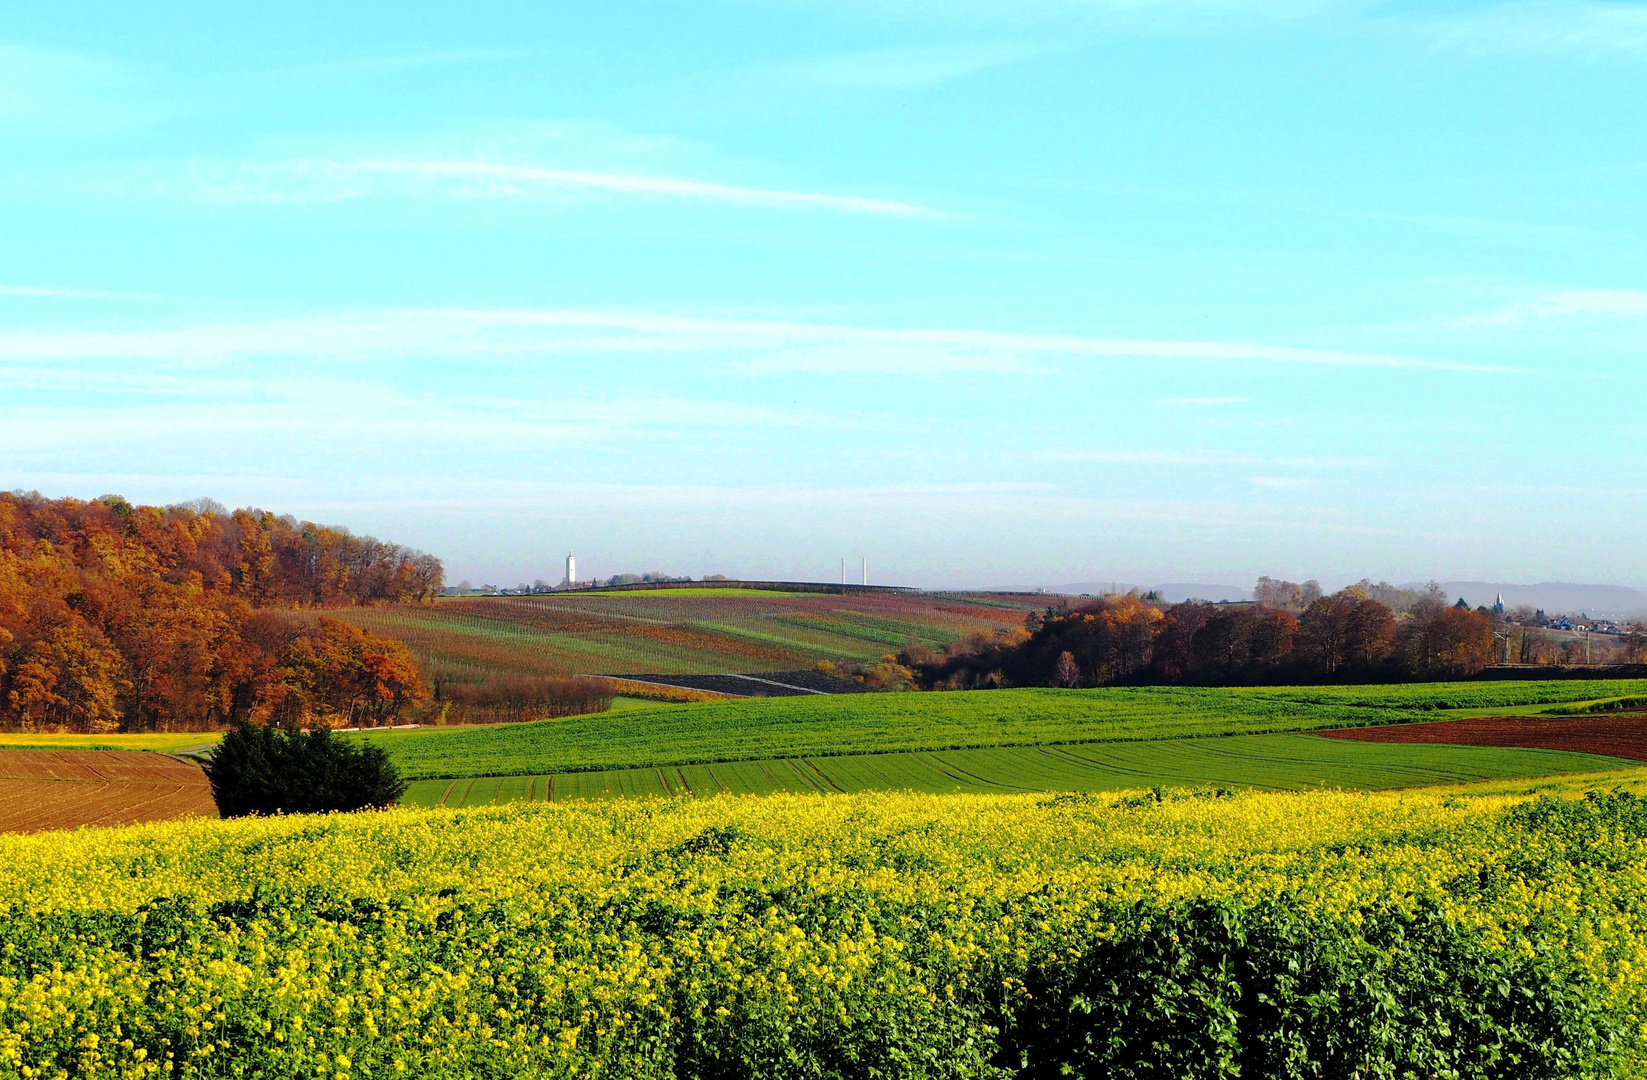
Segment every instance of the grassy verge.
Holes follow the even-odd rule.
[[[213,746],[222,738],[220,732],[181,732],[183,733],[94,734],[0,733],[0,749],[95,750],[134,751],[144,750],[174,753]]]

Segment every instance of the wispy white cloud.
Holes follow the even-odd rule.
[[[871,336],[832,339],[825,335],[784,335],[779,331],[761,345],[752,337],[740,346],[737,334],[726,335],[727,349],[752,349],[749,359],[725,359],[716,366],[725,374],[753,377],[770,377],[798,374],[823,375],[879,375],[924,376],[971,373],[998,373],[1024,376],[1057,374],[1058,369],[1045,355],[933,343],[879,340]]]
[[[20,46],[0,46],[0,125],[51,131],[100,132],[158,119],[168,112],[128,67],[76,53]]]
[[[1151,34],[1197,34],[1239,28],[1311,21],[1348,32],[1394,31],[1442,49],[1476,53],[1530,52],[1632,57],[1647,54],[1647,8],[1640,3],[1557,0],[1459,5],[1389,5],[1370,0],[837,0],[829,6],[839,9],[844,3],[862,14],[884,20],[982,32],[1020,34],[1053,31],[1091,40],[1094,33],[1118,31]],[[817,0],[764,0],[782,6],[817,6]]]
[[[235,496],[255,502],[338,514],[376,510],[402,516],[409,510],[448,510],[464,514],[464,528],[473,528],[472,512],[569,511],[597,516],[614,512],[635,513],[655,523],[660,512],[678,521],[700,513],[723,522],[755,505],[785,521],[874,520],[887,513],[931,515],[976,527],[979,520],[1009,522],[1015,530],[1025,521],[1066,523],[1085,527],[1101,520],[1107,527],[1164,524],[1185,528],[1233,529],[1260,534],[1291,534],[1306,525],[1328,535],[1409,535],[1411,526],[1383,528],[1335,518],[1331,512],[1312,511],[1307,517],[1238,500],[1103,499],[1064,492],[1044,484],[972,483],[596,483],[532,476],[359,476],[327,478],[322,483],[300,470],[257,472],[211,470],[196,458],[170,467],[145,470],[83,471],[43,466],[16,473],[23,485],[62,490],[151,490],[164,484],[165,500],[255,488],[267,494]],[[872,555],[869,566],[874,580],[880,568]]]
[[[1457,14],[1428,14],[1392,17],[1394,23],[1409,23],[1442,47],[1474,52],[1561,52],[1592,55],[1635,56],[1647,54],[1647,7],[1636,3],[1537,2],[1490,5]]]
[[[666,175],[531,166],[473,159],[450,160],[399,158],[347,160],[295,159],[274,160],[153,162],[95,185],[97,191],[120,195],[137,194],[229,205],[318,205],[376,198],[490,200],[555,202],[602,196],[683,200],[782,210],[821,211],[913,218],[941,217],[937,211],[914,203],[870,197],[724,184]]]
[[[139,451],[146,461],[195,454],[201,445],[237,446],[218,455],[258,470],[274,444],[289,446],[287,453],[315,463],[342,458],[377,462],[386,446],[398,447],[398,458],[430,454],[473,461],[484,455],[513,456],[525,451],[554,449],[585,454],[602,449],[612,452],[641,439],[654,448],[675,443],[687,434],[804,425],[811,430],[851,428],[852,424],[827,415],[724,402],[650,399],[644,396],[610,401],[514,402],[502,409],[495,402],[441,401],[405,395],[381,385],[347,385],[320,381],[315,392],[281,398],[252,395],[212,399],[209,409],[196,402],[122,403],[110,406],[10,407],[0,411],[0,467],[11,469],[25,463],[46,464]]]
[[[0,330],[0,361],[151,360],[200,363],[245,356],[287,356],[367,359],[407,355],[460,360],[477,357],[583,353],[714,354],[724,373],[754,375],[850,371],[894,375],[938,371],[1054,371],[1071,362],[1133,359],[1440,371],[1479,374],[1519,373],[1524,369],[1385,354],[1236,342],[1107,338],[951,329],[889,329],[791,321],[711,318],[587,309],[414,309],[135,330]]]
[[[1184,397],[1162,398],[1157,401],[1157,405],[1165,407],[1189,407],[1193,408],[1208,407],[1215,407],[1248,403],[1252,399],[1241,396],[1210,396],[1208,397]]]
[[[736,186],[675,178],[552,169],[481,162],[407,161],[363,161],[352,163],[351,167],[362,172],[487,181],[508,184],[537,184],[591,189],[619,194],[664,196],[790,209],[819,209],[903,216],[930,216],[931,209],[905,202],[871,198]]]
[[[362,57],[302,66],[290,70],[294,74],[346,74],[415,69],[477,63],[497,62],[531,58],[543,55],[541,50],[529,49],[470,48]]]
[[[1305,469],[1371,468],[1383,464],[1382,459],[1367,457],[1296,456],[1278,456],[1219,450],[1196,450],[1149,448],[1069,448],[1038,451],[1031,454],[1031,459],[1039,463],[1054,464],[1085,464],[1160,467],[1245,467],[1262,466]]]
[[[1647,317],[1647,291],[1616,289],[1579,289],[1555,292],[1535,299],[1514,303],[1483,314],[1468,316],[1458,321],[1460,325],[1471,326],[1516,324],[1537,320],[1582,317],[1618,319]]]
[[[913,87],[943,82],[1019,62],[1055,50],[1049,46],[1009,41],[1005,42],[968,42],[874,50],[796,60],[780,66],[778,71],[789,80],[805,84],[845,88],[888,89]]]
[[[592,445],[645,432],[651,435],[690,430],[800,429],[837,432],[885,430],[887,418],[871,411],[815,408],[642,391],[545,397],[540,391],[499,397],[443,390],[414,392],[379,370],[329,365],[225,364],[222,375],[187,359],[178,364],[86,362],[60,365],[0,363],[0,448],[37,453],[101,441],[175,441],[245,431],[333,432],[353,440],[358,432],[423,442],[462,438],[466,445],[581,441]],[[949,429],[948,421],[900,416],[899,428],[913,432]],[[23,404],[19,401],[73,402],[69,404]]]
[[[836,0],[828,5],[833,12],[846,8],[881,20],[946,25],[975,25],[1136,26],[1152,30],[1306,18],[1326,12],[1361,6],[1358,0]],[[763,0],[770,5],[785,7],[819,7],[819,0]]]
[[[59,287],[11,285],[0,284],[0,296],[51,299],[135,300],[154,300],[163,298],[153,294],[149,294]]]
[[[582,416],[536,417],[415,402],[417,407],[345,408],[347,400],[390,402],[399,395],[375,385],[330,403],[316,398],[274,402],[252,398],[213,400],[208,409],[195,402],[175,404],[162,402],[102,408],[84,406],[7,408],[0,412],[0,467],[11,473],[30,468],[59,468],[79,462],[97,462],[119,469],[135,462],[171,464],[199,458],[202,445],[219,448],[210,455],[215,465],[255,475],[273,468],[331,469],[340,461],[371,472],[392,472],[421,457],[481,459],[535,451],[585,451],[613,445],[627,429]],[[385,448],[396,448],[386,461]]]
[[[1001,370],[1015,370],[1029,357],[1118,358],[1220,361],[1493,373],[1526,373],[1525,369],[1383,354],[1235,342],[1104,338],[1007,332],[937,329],[886,329],[765,320],[729,320],[578,310],[538,311],[451,311],[453,317],[474,319],[480,324],[577,328],[643,334],[684,342],[792,345],[819,344],[937,349],[950,350],[961,366],[985,367],[981,357],[994,356]],[[762,365],[748,368],[752,373],[778,373],[813,369],[815,353],[802,351],[789,367],[777,356],[769,356]],[[896,371],[895,354],[882,354],[895,359],[884,370]]]
[[[1031,460],[1045,464],[1085,464],[1143,466],[1189,467],[1251,465],[1258,460],[1249,455],[1220,451],[1198,451],[1163,449],[1053,449],[1031,453]]]

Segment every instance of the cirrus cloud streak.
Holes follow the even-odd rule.
[[[1112,338],[964,329],[884,328],[783,320],[718,318],[589,309],[501,309],[423,308],[127,330],[17,330],[0,332],[0,361],[148,360],[199,363],[249,356],[291,356],[342,359],[415,355],[451,359],[573,353],[720,354],[724,373],[750,376],[848,372],[901,374],[914,370],[1047,371],[1059,360],[1153,359],[1192,362],[1247,363],[1491,374],[1529,374],[1528,369],[1379,353],[1243,342]]]

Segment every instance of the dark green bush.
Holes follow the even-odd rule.
[[[224,818],[254,815],[343,812],[389,807],[401,797],[406,786],[384,750],[378,746],[336,738],[329,730],[291,731],[272,726],[243,725],[227,733],[206,769],[216,806]]]

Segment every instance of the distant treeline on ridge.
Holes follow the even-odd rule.
[[[1028,616],[1024,631],[1011,640],[977,641],[942,654],[913,648],[898,656],[916,684],[926,688],[1186,684],[1222,685],[1429,680],[1473,675],[1509,652],[1513,661],[1528,661],[1536,632],[1489,612],[1447,603],[1438,592],[1352,587],[1333,594],[1263,578],[1257,604],[1228,605],[1196,601],[1167,605],[1128,594],[1088,600]],[[1647,637],[1624,635],[1612,660],[1640,663],[1647,654]],[[1262,601],[1280,599],[1286,607]]]
[[[437,558],[390,543],[257,510],[229,510],[208,501],[170,507],[134,506],[118,495],[83,501],[0,492],[0,728],[130,731],[210,728],[245,719],[292,723],[380,723],[429,696],[404,645],[328,618],[295,620],[262,609],[432,602],[442,589],[443,567]]]

